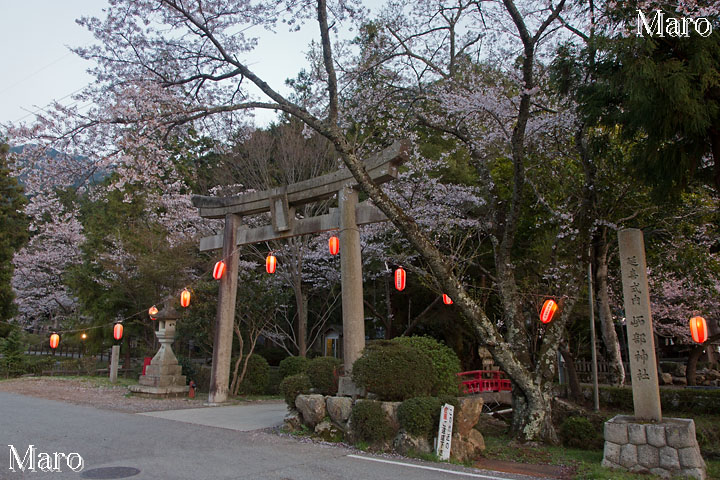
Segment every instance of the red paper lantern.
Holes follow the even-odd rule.
[[[181,296],[181,302],[180,302],[182,307],[188,307],[190,303],[190,298],[191,296],[190,291],[186,288],[182,291]]]
[[[148,313],[151,320],[156,320],[157,318],[158,310],[156,306],[154,304],[153,306],[149,308]]]
[[[123,333],[123,327],[122,323],[116,323],[114,326],[113,331],[113,335],[114,339],[118,341],[122,339]]]
[[[544,303],[540,313],[540,320],[544,325],[550,322],[558,308],[557,303],[551,299],[547,299]]]
[[[692,338],[694,342],[701,344],[705,342],[708,338],[707,324],[705,319],[699,315],[691,318],[690,321],[690,329]]]
[[[453,302],[451,298],[446,294],[443,294],[442,297],[444,304],[449,305],[453,304]]]
[[[272,274],[275,272],[276,268],[277,260],[275,256],[271,254],[269,254],[266,259],[266,269],[267,273]]]
[[[398,291],[402,291],[406,285],[406,271],[401,267],[394,271],[395,287]]]
[[[226,268],[224,261],[218,261],[215,265],[213,271],[213,278],[217,280],[220,280],[223,276],[225,272]]]
[[[54,349],[58,347],[60,339],[60,335],[56,333],[52,333],[50,337],[50,348]]]
[[[337,255],[339,251],[339,241],[338,237],[332,235],[329,239],[329,250],[332,256],[333,255]]]

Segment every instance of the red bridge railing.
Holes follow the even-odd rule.
[[[464,394],[470,394],[486,392],[511,391],[511,383],[509,379],[504,378],[505,372],[493,370],[476,370],[472,371],[462,372],[457,374],[460,379],[461,385],[461,389]]]

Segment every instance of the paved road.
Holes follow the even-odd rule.
[[[26,479],[128,478],[139,479],[185,479],[362,480],[411,478],[415,480],[453,480],[477,478],[487,480],[518,479],[526,477],[464,469],[456,466],[410,461],[400,462],[358,453],[344,448],[306,443],[257,431],[245,432],[188,423],[149,416],[108,411],[0,392],[0,480]],[[60,473],[32,473],[9,470],[11,451],[8,445],[12,445],[22,458],[30,445],[34,445],[39,459],[41,452],[78,453],[84,459],[84,470],[79,473],[72,472],[62,461]]]
[[[284,417],[287,412],[287,408],[285,402],[267,402],[242,405],[226,406],[151,412],[142,413],[142,415],[194,424],[223,428],[239,431],[249,431],[278,426],[282,425]]]

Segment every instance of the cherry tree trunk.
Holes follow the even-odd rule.
[[[621,354],[620,345],[613,321],[608,292],[608,263],[607,258],[609,245],[605,242],[603,237],[603,244],[595,249],[595,280],[597,304],[603,341],[606,348],[610,379],[611,383],[616,386],[622,386],[625,382],[625,371]]]
[[[528,383],[532,383],[534,388],[521,390],[516,387],[513,388],[513,407],[512,430],[516,437],[523,441],[536,441],[540,440],[552,444],[558,444],[559,440],[552,419],[552,407],[553,401],[552,384],[537,385],[528,377]]]

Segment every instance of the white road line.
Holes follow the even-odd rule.
[[[486,479],[489,480],[509,480],[509,477],[498,477],[472,473],[456,471],[433,467],[408,463],[394,461],[383,459],[367,457],[351,454],[346,457],[359,459],[402,466],[427,470],[441,472],[455,475]]]

